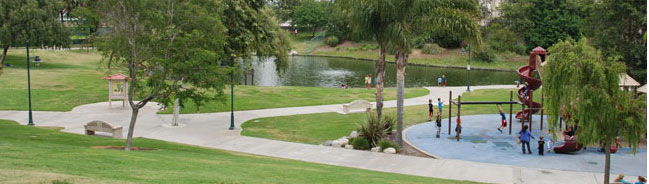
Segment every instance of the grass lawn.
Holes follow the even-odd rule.
[[[30,71],[31,75],[32,101],[33,110],[50,111],[68,111],[79,105],[105,101],[107,100],[107,81],[101,79],[105,74],[97,68],[102,55],[95,52],[86,53],[86,51],[54,51],[30,50],[30,57],[39,56],[44,62],[38,67],[32,66]],[[28,110],[26,55],[25,50],[11,49],[8,53],[5,63],[12,66],[6,67],[4,72],[0,77],[0,110]]]
[[[367,113],[358,113],[345,115],[337,113],[320,113],[318,114],[312,114],[285,116],[255,119],[245,122],[242,126],[242,135],[256,137],[294,142],[313,144],[320,144],[327,140],[333,140],[349,134],[349,133],[357,128],[357,124],[363,123],[367,116]],[[462,101],[509,101],[509,89],[486,89],[484,90],[477,90],[467,93],[462,96]],[[428,121],[428,105],[419,105],[417,106],[406,106],[404,109],[404,127]],[[463,105],[461,115],[486,114],[497,114],[498,112],[496,105]],[[386,108],[383,113],[396,117],[396,108]],[[448,117],[448,106],[443,106],[443,118]],[[540,101],[540,91],[536,90],[534,96],[535,101]],[[513,111],[514,115],[521,109],[521,105],[514,105]],[[504,105],[503,109],[508,115],[509,109],[509,105]],[[453,118],[457,111],[457,107],[453,106]],[[501,123],[499,122],[494,122],[494,128]]]
[[[244,86],[235,86],[234,92],[235,110],[245,110],[305,106],[331,104],[348,103],[357,99],[364,99],[370,101],[375,101],[375,89],[355,88],[346,89],[334,88],[312,87],[285,86],[277,87]],[[218,101],[214,101],[202,104],[198,109],[193,101],[188,101],[183,109],[181,107],[181,113],[202,113],[230,111],[230,92],[229,87],[224,91],[226,99],[224,102]],[[427,95],[429,91],[423,88],[405,88],[405,98],[411,98]],[[384,94],[385,100],[392,100],[396,99],[396,88],[386,88]],[[169,114],[173,113],[173,109],[171,106],[160,113]]]
[[[139,138],[134,139],[134,146],[156,149],[152,151],[127,151],[107,149],[95,149],[94,146],[124,146],[124,140],[64,133],[59,132],[58,129],[22,126],[10,121],[0,120],[0,171],[0,181],[8,183],[474,183],[472,182],[448,180],[387,173],[319,164],[240,153]]]
[[[31,67],[32,106],[34,110],[45,111],[68,111],[79,105],[107,101],[107,81],[101,79],[111,73],[98,64],[102,57],[99,53],[76,50],[72,51],[54,51],[32,50],[30,56],[40,56],[44,62],[38,67]],[[357,99],[373,100],[375,90],[327,88],[315,87],[271,87],[249,86],[235,86],[235,110],[244,110],[330,104],[347,103]],[[0,110],[28,110],[26,60],[25,51],[14,49],[9,52],[5,63],[10,64],[0,76]],[[196,113],[230,111],[229,88],[225,92],[226,101],[213,101],[205,104],[199,109],[189,101],[181,113]],[[421,96],[428,94],[428,90],[421,88],[406,89],[406,98]],[[396,91],[392,88],[388,88],[385,97],[389,99],[394,99]],[[162,113],[171,113],[173,109],[169,108]]]

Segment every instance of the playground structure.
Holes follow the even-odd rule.
[[[512,111],[514,103],[522,105],[522,111],[516,113],[515,118],[521,120],[521,131],[526,121],[529,123],[529,130],[532,131],[532,115],[541,112],[539,130],[543,130],[543,94],[541,97],[541,103],[533,101],[533,91],[538,90],[542,84],[541,75],[542,77],[542,67],[547,57],[547,51],[541,47],[537,47],[530,52],[528,65],[520,67],[517,72],[522,81],[526,82],[525,86],[519,88],[517,91],[518,102],[513,100],[513,91],[510,91],[510,97],[509,101],[492,101],[470,102],[461,102],[461,98],[458,94],[457,101],[452,101],[452,91],[449,91],[449,101],[451,105],[449,105],[449,117],[452,116],[453,105],[457,105],[458,115],[458,119],[461,115],[461,105],[484,105],[493,104],[497,105],[508,104],[510,105],[509,120],[509,135],[511,135],[512,129]],[[578,151],[582,149],[583,145],[578,143],[576,135],[564,138],[564,143],[553,148],[556,153],[568,153]],[[449,123],[448,134],[451,135],[451,118],[449,118],[448,125]],[[537,71],[539,75],[539,80],[532,75],[534,71]],[[562,127],[560,120],[559,127]]]

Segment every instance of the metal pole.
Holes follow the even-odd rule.
[[[468,46],[468,53],[469,53],[468,55],[469,59],[468,57],[467,73],[467,92],[470,92],[470,69],[471,53],[471,48],[469,43]]]
[[[522,116],[521,119],[521,130],[522,130],[525,123],[526,118],[525,120],[524,116],[525,108],[525,103],[523,102],[521,102],[522,107],[521,116]]]
[[[451,135],[451,121],[452,117],[451,119],[452,108],[453,104],[452,106],[452,91],[449,91],[449,114],[448,119],[449,117],[448,124],[448,134]]]
[[[543,130],[543,93],[541,93],[541,130]]]
[[[531,133],[532,130],[532,117],[534,108],[533,105],[533,90],[530,89],[529,92],[529,104],[528,109],[530,109],[528,114],[529,120],[529,129]]]
[[[510,124],[509,127],[509,135],[511,135],[512,128],[513,124],[512,118],[513,108],[513,104],[510,103],[509,124]],[[510,91],[510,102],[513,101],[513,91]]]
[[[234,113],[233,109],[234,99],[234,93],[233,89],[234,85],[234,70],[232,70],[231,73],[231,108],[231,121],[230,125],[229,130],[233,130],[235,129],[234,124]],[[230,62],[231,66],[234,67],[234,61],[231,57]]]
[[[29,50],[29,39],[26,43],[27,58],[26,61],[27,66],[28,82],[28,102],[29,106],[28,119],[28,125],[30,126],[34,126],[33,118],[32,113],[31,93],[30,75]]]
[[[457,118],[460,119],[461,113],[461,97],[462,96],[458,95],[458,104],[457,102],[458,108],[458,113]],[[456,140],[460,141],[459,140],[459,134],[456,130]],[[456,121],[456,127],[458,126]]]

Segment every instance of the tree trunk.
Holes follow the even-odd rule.
[[[316,29],[317,31],[317,26],[314,26],[313,30],[312,31],[312,37],[315,37]]]
[[[396,55],[397,69],[397,106],[397,141],[400,146],[403,146],[402,136],[403,126],[403,120],[404,98],[404,93],[405,73],[406,67],[408,54],[399,50]]]
[[[604,184],[609,184],[610,178],[610,146],[612,141],[609,139],[608,138],[604,144],[605,152],[605,163],[604,180]]]
[[[179,98],[176,98],[174,104],[173,115],[173,119],[172,126],[178,126],[179,112],[180,108],[179,103]]]
[[[134,128],[139,110],[139,108],[137,107],[132,106],[132,116],[130,122],[127,138],[127,143],[125,149],[126,151],[130,151],[131,150],[132,140],[134,129]]]
[[[384,78],[385,74],[385,67],[386,63],[385,58],[385,50],[386,50],[384,46],[380,46],[379,55],[375,68],[376,72],[375,74],[376,78],[375,82],[377,83],[376,88],[376,105],[377,117],[380,121],[382,116],[383,100]]]
[[[3,66],[4,66],[4,64],[8,50],[10,45],[8,44],[6,45],[4,45],[3,49],[3,53],[1,58],[0,59],[0,65]]]

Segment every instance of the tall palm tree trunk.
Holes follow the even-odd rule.
[[[386,49],[381,43],[379,53],[379,57],[376,63],[375,67],[376,73],[375,72],[376,80],[376,105],[377,117],[380,121],[382,116],[383,100],[383,96],[384,82],[386,62],[385,59],[385,55]]]
[[[404,96],[405,74],[408,55],[407,52],[401,51],[397,51],[396,55],[397,67],[397,71],[396,75],[397,79],[396,85],[397,84],[397,136],[396,140],[400,146],[403,146],[402,136],[403,126],[403,118],[404,100]]]

